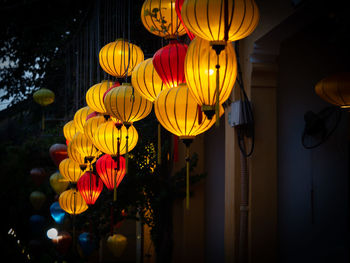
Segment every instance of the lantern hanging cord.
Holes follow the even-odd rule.
[[[235,44],[235,50],[237,58],[237,67],[238,75],[236,80],[240,88],[241,98],[243,102],[242,105],[243,109],[242,110],[247,116],[249,120],[248,124],[238,126],[237,131],[238,147],[239,145],[240,150],[245,157],[251,156],[254,150],[255,144],[255,139],[254,116],[251,104],[247,95],[245,91],[244,86],[239,55],[239,43],[238,40]],[[244,137],[251,138],[251,145],[249,151],[246,150],[244,146]]]

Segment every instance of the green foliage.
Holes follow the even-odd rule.
[[[173,23],[169,23],[167,26],[167,21],[166,21],[164,16],[161,16],[161,14],[160,9],[156,8],[154,8],[150,11],[149,9],[145,9],[144,12],[144,16],[149,16],[155,19],[152,19],[160,25],[158,26],[162,29],[158,29],[158,27],[154,27],[153,24],[150,28],[150,31],[153,32],[155,31],[160,33],[167,34],[172,24]],[[167,8],[163,8],[161,9],[165,9]],[[159,16],[158,14],[159,12]]]

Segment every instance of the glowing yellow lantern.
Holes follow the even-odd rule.
[[[219,56],[220,71],[219,78],[219,83],[217,83],[217,71],[216,67],[217,63],[217,54],[210,46],[209,41],[196,37],[190,44],[188,48],[185,60],[185,73],[187,84],[193,96],[199,105],[201,105],[204,113],[210,118],[212,117],[215,112],[215,108],[217,101],[217,87],[219,92],[218,103],[220,106],[228,99],[232,90],[233,89],[237,74],[237,65],[235,52],[231,43],[227,44],[224,50],[222,50]]]
[[[114,82],[106,80],[105,80],[100,83],[96,84],[89,88],[89,89],[86,93],[86,102],[89,107],[93,110],[100,113],[106,113],[106,111],[103,100],[103,96],[105,92],[115,84]]]
[[[99,125],[107,121],[106,120],[104,117],[105,116],[96,116],[87,120],[85,124],[84,125],[84,133],[90,141],[92,144],[93,142],[93,137],[95,132]]]
[[[33,93],[33,97],[34,101],[42,106],[46,106],[53,103],[55,99],[55,94],[51,90],[43,88],[42,88]]]
[[[197,36],[206,40],[216,42],[236,41],[246,37],[252,33],[258,24],[259,18],[259,10],[254,0],[228,0],[227,13],[227,39],[225,39],[225,6],[224,1],[212,0],[185,0],[182,6],[181,13],[182,18],[185,25],[189,30]]]
[[[78,132],[73,138],[73,140],[69,143],[73,145],[72,147],[75,147],[78,152],[84,157],[84,159],[90,163],[99,155],[99,151],[85,134]]]
[[[67,180],[71,182],[76,183],[79,179],[83,173],[83,172],[80,168],[79,164],[68,158],[60,162],[59,169],[61,175]]]
[[[50,184],[53,189],[57,194],[61,194],[62,192],[66,190],[69,184],[68,180],[63,177],[59,172],[56,172],[51,175],[49,180]]]
[[[119,150],[119,154],[122,155],[130,151],[136,146],[138,139],[138,134],[136,129],[134,126],[130,126],[128,129],[123,125],[122,127],[120,124],[120,129],[118,129],[113,121],[108,121],[98,126],[96,130],[93,138],[95,146],[101,151],[114,157],[118,156],[118,140],[120,143]],[[128,135],[128,139],[126,138]]]
[[[72,120],[68,122],[64,125],[63,130],[64,135],[65,139],[69,142],[73,139],[74,135],[78,132],[78,130],[75,125],[73,120]]]
[[[95,111],[88,106],[85,106],[77,111],[74,116],[74,123],[76,128],[79,132],[84,133],[84,125],[86,121],[87,116]]]
[[[141,20],[145,28],[151,33],[155,35],[169,39],[174,39],[187,33],[186,31],[177,15],[175,8],[175,4],[176,0],[146,0],[143,4],[141,11]]]
[[[99,61],[100,65],[105,72],[109,74],[118,78],[123,78],[127,76],[130,76],[135,66],[144,60],[144,55],[142,51],[138,46],[127,41],[123,39],[117,39],[117,40],[106,45],[100,50],[99,55]]]
[[[162,90],[166,88],[158,74],[154,68],[151,57],[138,64],[133,71],[131,81],[132,81],[132,85],[138,93],[149,101],[154,102],[157,96]]]
[[[327,77],[321,80],[316,84],[315,89],[316,94],[320,97],[327,102],[342,108],[350,108],[350,72],[343,72],[341,73],[337,73]]]
[[[75,162],[78,163],[82,171],[89,170],[89,166],[88,168],[87,165],[88,161],[76,150],[76,147],[74,143],[69,143],[67,147],[67,153],[69,158]],[[95,159],[90,163],[92,163],[97,159]]]
[[[73,215],[77,215],[82,213],[88,209],[88,206],[83,198],[79,192],[75,189],[70,189],[68,190],[63,192],[59,197],[59,204],[62,209],[66,212]]]

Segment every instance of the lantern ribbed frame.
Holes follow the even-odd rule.
[[[125,124],[127,123],[130,124],[134,122],[142,119],[149,115],[152,109],[152,102],[151,102],[143,97],[134,89],[130,83],[123,83],[122,85],[115,88],[106,94],[104,101],[107,111],[107,113],[121,121]]]
[[[118,78],[123,78],[127,76],[130,76],[135,66],[144,60],[144,55],[142,51],[138,46],[127,41],[123,39],[117,39],[116,41],[109,43],[102,48],[99,53],[99,62],[102,69],[107,73]]]
[[[48,105],[53,103],[55,99],[55,95],[53,91],[49,90],[50,89],[41,88],[33,93],[33,97],[34,101],[42,106],[48,106]]]
[[[84,156],[82,155],[78,152],[74,143],[69,143],[67,149],[67,153],[69,158],[74,161],[78,163],[80,165],[86,164],[85,161]]]
[[[146,0],[143,4],[141,10],[141,20],[145,28],[151,33],[160,37],[163,37],[167,39],[174,39],[187,33],[186,32],[180,20],[177,15],[175,8],[175,0]],[[152,17],[150,13],[156,9],[160,10],[155,14],[154,12]],[[165,23],[159,22],[160,17],[164,18]],[[156,15],[156,17],[153,16]]]
[[[180,83],[186,83],[185,75],[184,70],[184,62],[188,47],[187,45],[177,40],[171,40],[168,45],[158,50],[154,55],[152,60],[154,68],[162,80],[165,85],[169,88],[177,87]]]
[[[60,174],[67,180],[74,183],[78,181],[81,176],[83,172],[82,172],[78,163],[68,158],[66,159],[65,159],[60,163],[59,168]]]
[[[124,157],[120,156],[119,162],[120,168],[119,166],[119,170],[116,170],[117,166],[117,161],[114,161],[110,155],[106,154],[105,154],[98,159],[96,163],[96,170],[108,190],[113,190],[116,181],[116,185],[117,189],[119,185],[120,184],[124,177],[126,172],[125,165],[125,161]]]
[[[75,113],[74,118],[74,123],[76,128],[79,132],[84,133],[84,125],[86,121],[87,116],[95,111],[88,106],[84,106],[86,107],[81,108]]]
[[[96,84],[89,88],[89,89],[86,93],[86,102],[89,107],[93,110],[102,114],[106,113],[106,111],[103,100],[103,96],[106,91],[110,88],[114,86],[116,83],[108,80],[105,80],[100,83]]]
[[[115,127],[115,123],[112,121],[107,121],[99,126],[96,131],[94,135],[94,145],[101,151],[106,154],[112,155],[113,156],[117,156],[118,152],[118,141],[117,139],[120,135],[120,155],[125,154],[126,152],[126,137],[128,134],[128,149],[129,153],[136,145],[138,140],[138,134],[136,129],[134,126],[130,126],[128,130],[124,125],[121,127],[120,131]]]
[[[80,193],[84,199],[87,205],[91,205],[95,204],[95,203],[103,189],[103,182],[99,177],[94,174],[90,172],[85,172],[80,178],[77,183],[77,188]]]
[[[170,132],[182,138],[192,138],[204,132],[214,125],[216,120],[216,116],[210,120],[204,115],[202,117],[202,122],[199,124],[198,120],[199,116],[199,111],[197,103],[191,94],[186,84],[180,84],[180,86],[176,88],[163,90],[156,99],[154,107],[156,116],[161,125]],[[224,111],[221,106],[220,115],[222,115]]]
[[[185,0],[182,6],[181,15],[183,22],[188,29],[198,37],[211,41],[225,41],[224,6],[224,0]],[[236,41],[246,37],[254,31],[259,21],[259,10],[254,0],[228,0],[228,21],[229,25],[228,32],[228,41]]]
[[[132,85],[137,92],[146,99],[152,102],[156,99],[157,95],[164,89],[166,88],[158,74],[154,68],[152,58],[149,58],[138,64],[135,68],[132,74],[132,78],[131,79]]]
[[[75,125],[74,120],[72,120],[68,122],[64,125],[63,130],[64,135],[65,139],[69,142],[73,139],[74,135],[78,132],[78,130]]]
[[[73,145],[74,145],[75,149],[86,159],[88,158],[91,161],[100,154],[98,150],[86,135],[80,132],[78,132],[73,138],[73,140],[69,143]]]
[[[316,84],[315,89],[316,94],[320,97],[327,102],[342,108],[350,108],[350,72],[340,72],[342,73],[337,73],[327,77],[321,80]]]
[[[84,133],[90,141],[92,144],[93,142],[93,137],[95,132],[99,125],[107,121],[106,120],[104,117],[105,116],[96,116],[87,120],[84,126]]]
[[[216,76],[217,54],[211,47],[209,41],[196,37],[189,46],[185,60],[185,72],[187,84],[193,96],[199,105],[213,106],[214,107],[216,103]],[[219,72],[219,105],[223,104],[229,97],[236,81],[237,71],[237,64],[236,57],[233,45],[231,43],[227,43],[226,48],[220,52],[219,59],[219,63],[220,67]]]
[[[71,189],[64,191],[59,197],[59,204],[62,209],[66,212],[70,214],[76,215],[80,214],[84,212],[88,209],[88,206],[80,193],[75,189]]]

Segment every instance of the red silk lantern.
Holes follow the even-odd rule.
[[[109,190],[113,190],[114,188],[114,183],[116,180],[116,187],[118,187],[125,175],[126,170],[125,169],[125,161],[124,157],[120,156],[119,163],[119,170],[115,170],[117,169],[117,162],[113,160],[111,156],[107,154],[105,154],[97,160],[96,164],[96,168],[97,172],[105,185],[108,189]]]
[[[103,189],[103,183],[101,179],[97,176],[94,174],[90,172],[85,172],[77,182],[77,186],[78,190],[88,205],[93,205],[96,201]]]
[[[36,186],[40,186],[45,180],[47,176],[47,174],[44,168],[33,168],[30,172],[31,177]]]
[[[177,15],[181,22],[181,23],[185,29],[187,34],[191,41],[192,40],[196,37],[195,36],[192,32],[191,33],[184,23],[182,18],[181,13],[182,6],[185,0],[176,0],[175,4],[175,8]]]
[[[182,43],[177,40],[171,40],[168,45],[158,50],[154,55],[152,60],[154,68],[162,80],[165,85],[170,88],[176,87],[182,83],[186,83],[185,75],[184,70],[184,63],[187,50],[188,46]]]
[[[51,159],[52,159],[56,166],[59,166],[60,162],[65,159],[68,158],[67,151],[67,145],[63,144],[54,144],[50,147],[49,151]]]

